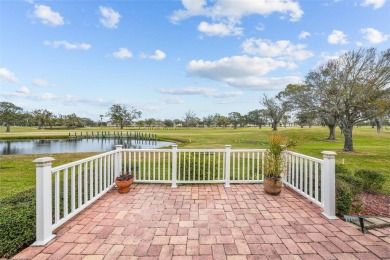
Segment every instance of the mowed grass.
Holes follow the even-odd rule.
[[[386,179],[383,192],[390,195],[390,130],[384,128],[382,132],[378,134],[375,129],[368,127],[354,128],[354,147],[356,152],[348,153],[342,151],[344,138],[338,129],[336,141],[327,141],[328,130],[326,127],[298,128],[286,128],[279,128],[278,133],[285,135],[299,137],[301,141],[293,150],[313,157],[322,158],[321,152],[326,150],[337,152],[336,163],[343,164],[353,171],[360,169],[368,169],[377,171],[384,175]],[[170,140],[178,142],[180,148],[223,148],[227,144],[232,145],[232,149],[239,148],[267,148],[268,138],[274,133],[269,127],[261,128],[239,128],[235,129],[229,128],[225,129],[219,128],[175,129],[151,129],[126,128],[122,131],[139,131],[149,133],[156,133],[159,140]],[[56,159],[52,165],[55,166],[91,156],[97,153],[64,153],[60,154],[24,155],[5,155],[0,157],[0,199],[31,188],[35,187],[35,166],[32,160],[41,157],[50,156]],[[67,137],[70,131],[72,135],[76,132],[84,134],[99,131],[120,131],[116,128],[87,128],[72,130],[40,130],[36,128],[18,127],[11,127],[11,133],[4,133],[4,127],[0,133],[0,139],[47,138],[62,136]]]

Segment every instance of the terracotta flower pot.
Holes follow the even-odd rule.
[[[130,187],[132,184],[133,183],[133,179],[125,181],[121,181],[115,180],[116,186],[117,184],[119,191],[118,189],[119,193],[123,194],[124,193],[128,193],[130,191]]]
[[[267,176],[264,180],[263,185],[265,192],[272,195],[277,195],[281,193],[282,187],[282,180],[281,178],[277,179],[267,178]]]

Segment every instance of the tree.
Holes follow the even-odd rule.
[[[174,125],[174,121],[169,119],[165,119],[163,122],[164,126],[167,127],[173,127]]]
[[[265,109],[258,109],[256,110],[250,111],[246,116],[247,122],[251,124],[253,124],[257,126],[261,129],[262,126],[266,124],[267,118],[267,114]]]
[[[186,127],[195,127],[199,121],[199,118],[196,117],[196,113],[193,111],[189,110],[185,113],[184,122]]]
[[[233,125],[234,129],[236,129],[238,124],[240,124],[240,123],[242,119],[242,115],[238,112],[232,112],[228,114],[229,119],[230,121]]]
[[[329,93],[325,91],[323,86],[327,84],[327,80],[323,79],[315,85],[311,84],[290,84],[281,92],[277,96],[278,99],[288,103],[289,107],[298,113],[297,118],[298,124],[306,124],[308,120],[307,115],[312,114],[317,115],[329,129],[329,133],[328,140],[336,140],[335,131],[339,116],[337,108],[335,108],[335,103],[341,102],[339,100],[335,102],[330,102],[329,97]]]
[[[389,95],[390,90],[389,86],[390,80],[390,49],[379,53],[373,47],[369,49],[361,49],[348,52],[336,59],[330,60],[317,69],[310,72],[306,77],[306,84],[323,92],[322,97],[326,97],[338,116],[339,124],[344,136],[344,151],[353,151],[353,136],[352,138],[353,127],[358,123],[369,119],[375,117],[377,112],[375,106],[378,100]]]
[[[265,94],[263,98],[263,99],[259,102],[267,108],[267,115],[271,120],[272,127],[272,131],[277,131],[277,127],[279,123],[289,108],[288,103],[286,102],[281,102],[279,101],[275,98],[268,98]]]
[[[52,125],[53,121],[53,113],[49,111],[46,109],[37,109],[32,112],[32,113],[36,122],[36,125],[38,125],[38,129],[41,129],[45,127],[45,125]]]
[[[128,109],[123,105],[117,104],[115,104],[110,107],[109,112],[107,112],[107,116],[109,116],[112,122],[117,125],[121,128],[122,130],[125,125],[131,125],[134,119],[140,118],[142,112],[137,110],[133,107],[130,108],[130,110],[126,110]]]
[[[203,117],[203,121],[204,125],[207,125],[205,126],[209,127],[215,123],[214,117],[213,115],[209,115],[205,117]]]
[[[6,128],[6,132],[10,132],[10,126],[20,115],[23,109],[22,108],[17,106],[12,103],[8,102],[0,102],[0,121],[4,124],[5,122]]]

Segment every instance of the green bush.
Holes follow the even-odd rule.
[[[347,175],[351,175],[352,173],[349,169],[344,166],[345,165],[336,164],[335,167],[335,171],[336,175],[341,174]]]
[[[336,185],[336,212],[339,214],[347,214],[351,212],[353,199],[353,194],[351,189],[351,185],[346,182],[343,180],[337,180]]]
[[[384,185],[385,181],[385,177],[378,172],[370,170],[366,170],[362,169],[364,170],[359,170],[355,172],[355,175],[363,180],[363,190],[367,192],[375,193],[381,191]]]
[[[9,258],[34,242],[36,236],[35,232],[36,226],[35,220],[36,216],[35,193],[35,189],[31,189],[24,192],[0,200],[0,258],[4,257]]]
[[[201,154],[202,155],[196,154],[195,164],[194,161],[194,157],[193,153],[189,154],[186,154],[185,159],[182,155],[180,159],[180,164],[178,164],[178,172],[180,172],[180,178],[178,175],[178,179],[183,180],[198,180],[198,179],[202,180],[204,175],[204,180],[214,180],[213,173],[213,170],[217,179],[218,177],[218,158],[219,157],[215,156],[215,160],[211,153],[210,156]],[[220,175],[223,176],[222,167],[220,170]],[[222,166],[222,158],[220,158],[221,162],[220,163]],[[205,169],[205,171],[202,170]],[[210,177],[209,176],[210,173]]]
[[[360,194],[363,190],[363,180],[360,178],[352,175],[340,174],[338,175],[336,175],[336,180],[341,180],[348,184],[350,186],[352,194],[354,197]]]

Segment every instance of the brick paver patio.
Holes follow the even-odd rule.
[[[118,194],[116,190],[112,190],[80,214],[57,230],[57,237],[45,247],[30,247],[14,257],[16,259],[180,259],[365,259],[390,259],[390,244],[372,235],[363,234],[350,224],[339,220],[329,221],[321,216],[322,209],[292,191],[285,189],[280,196],[271,196],[264,193],[262,185],[256,184],[239,184],[226,188],[222,185],[207,185],[183,186],[173,189],[166,185],[133,185],[130,193],[123,195]]]

